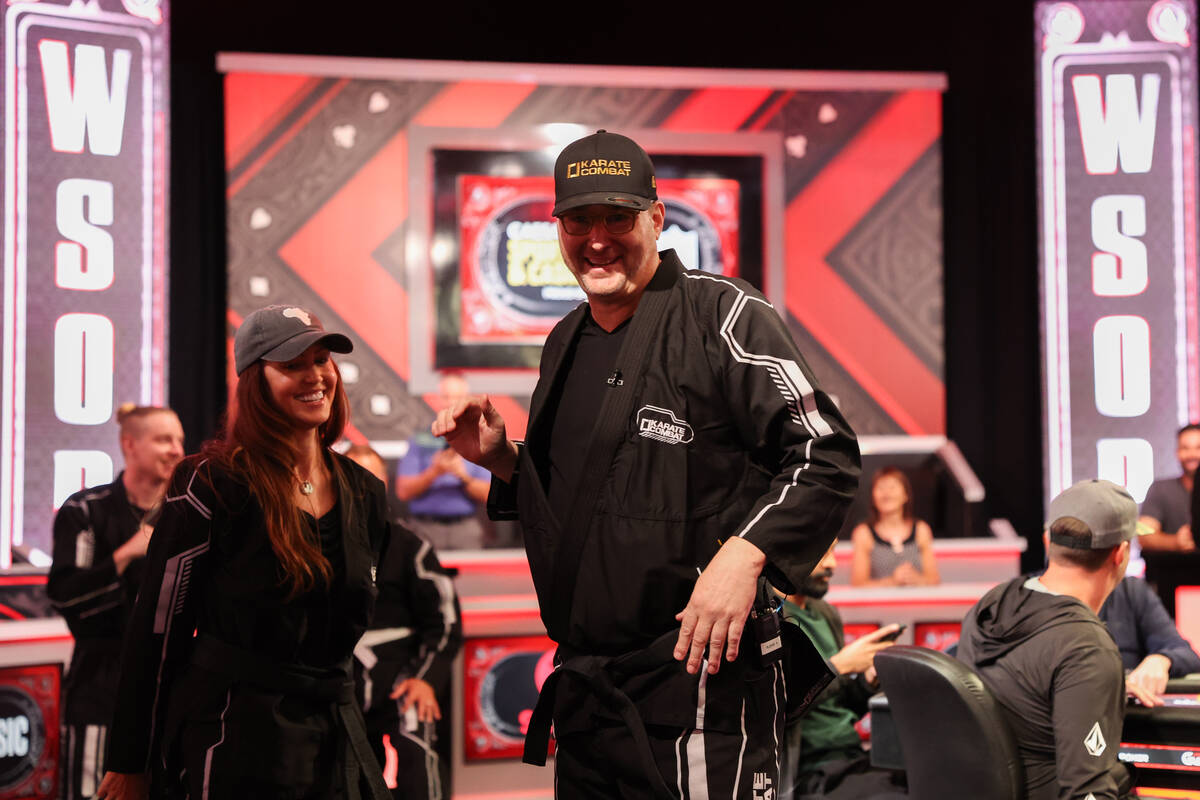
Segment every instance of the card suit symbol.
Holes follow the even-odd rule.
[[[837,110],[829,103],[823,103],[818,110],[818,120],[823,124],[829,124],[837,120],[839,115]]]
[[[265,208],[257,207],[251,214],[249,224],[252,230],[262,230],[270,226],[273,220],[271,215]]]
[[[806,155],[808,142],[807,137],[801,134],[797,134],[789,137],[785,140],[785,148],[788,154],[795,158],[802,158]]]
[[[369,96],[367,109],[371,113],[380,113],[387,110],[390,106],[390,101],[386,95],[381,91],[375,91]]]
[[[332,137],[335,143],[344,149],[349,149],[354,146],[357,131],[354,125],[350,124],[344,124],[332,128]]]

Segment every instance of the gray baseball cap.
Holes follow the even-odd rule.
[[[275,361],[288,361],[299,356],[313,344],[320,343],[333,352],[348,353],[354,349],[349,338],[340,333],[327,332],[317,316],[311,312],[298,306],[273,305],[255,311],[247,316],[235,334],[234,351],[236,373],[240,375],[257,360]]]
[[[1091,532],[1090,539],[1082,540],[1050,534],[1050,540],[1057,544],[1078,549],[1103,549],[1110,548],[1141,533],[1138,523],[1138,505],[1126,489],[1107,480],[1093,479],[1079,482],[1065,490],[1052,500],[1049,507],[1047,529],[1057,521],[1064,518],[1074,518],[1085,524]]]

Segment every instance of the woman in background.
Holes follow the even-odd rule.
[[[903,471],[894,466],[886,466],[876,472],[872,480],[869,522],[858,525],[852,532],[853,555],[851,569],[851,583],[856,586],[894,586],[937,585],[940,581],[932,546],[933,536],[930,526],[925,522],[914,518],[911,485]]]
[[[120,685],[107,758],[108,772],[96,796],[104,800],[142,800],[150,789],[157,796],[200,798],[277,798],[390,800],[366,736],[350,670],[351,652],[370,620],[375,598],[375,568],[388,531],[384,485],[358,465],[331,450],[348,421],[348,402],[330,352],[350,353],[352,343],[342,334],[326,332],[314,315],[299,307],[271,306],[248,315],[235,336],[236,406],[228,413],[224,436],[182,462],[174,474],[148,551],[146,577],[124,645]]]
[[[137,406],[128,402],[117,409],[120,446],[125,466],[113,482],[82,490],[68,497],[55,516],[53,539],[53,561],[47,582],[47,595],[64,618],[74,638],[74,650],[64,685],[61,733],[60,794],[61,800],[89,800],[95,793],[103,772],[103,746],[114,710],[114,698],[119,678],[121,641],[143,578],[145,554],[154,517],[173,471],[183,455],[183,431],[177,415],[168,408]]]

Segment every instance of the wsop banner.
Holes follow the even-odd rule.
[[[945,434],[942,295],[941,101],[946,82],[942,75],[681,69],[418,61],[221,54],[217,66],[225,75],[229,336],[248,312],[273,302],[304,305],[355,339],[355,353],[339,358],[352,408],[352,440],[369,442],[388,459],[402,455],[414,431],[427,430],[437,408],[437,376],[446,369],[464,373],[474,391],[488,391],[514,437],[523,435],[542,342],[549,328],[582,298],[559,256],[551,209],[553,161],[565,143],[602,127],[632,136],[652,155],[668,215],[661,246],[675,248],[688,267],[744,278],[762,289],[788,325],[807,360],[860,434]]]
[[[111,481],[121,463],[114,418],[119,403],[160,404],[164,403],[166,327],[167,42],[166,0],[90,0],[86,2],[47,1],[2,3],[4,186],[2,349],[2,408],[0,412],[0,568],[13,564],[13,552],[50,551],[52,516],[65,498],[81,488]]]
[[[1039,2],[1036,7],[1041,235],[1041,283],[1047,500],[1075,481],[1100,476],[1126,486],[1140,503],[1154,477],[1178,474],[1174,453],[1176,429],[1199,416],[1197,389],[1196,184],[1195,144],[1196,102],[1195,4],[1189,0],[1102,2]]]

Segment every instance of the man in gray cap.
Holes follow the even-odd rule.
[[[1048,565],[1041,577],[1021,577],[993,589],[965,616],[957,657],[975,670],[998,700],[1015,735],[1024,766],[1027,797],[1031,800],[1070,798],[1081,800],[1115,800],[1133,791],[1128,769],[1116,758],[1124,718],[1125,684],[1119,651],[1096,613],[1123,576],[1129,557],[1130,541],[1137,532],[1137,504],[1125,489],[1103,479],[1076,483],[1051,501],[1048,517]]]
[[[528,435],[520,447],[506,436],[503,420],[485,396],[469,397],[440,412],[433,428],[462,456],[494,473],[488,511],[520,520],[543,621],[558,648],[557,668],[543,687],[526,738],[526,760],[544,763],[550,718],[557,736],[556,783],[559,796],[574,798],[712,797],[761,798],[778,794],[778,742],[782,737],[784,699],[803,700],[828,672],[824,662],[809,645],[817,670],[804,676],[784,675],[778,612],[760,585],[760,575],[789,591],[805,579],[835,536],[857,484],[859,457],[853,434],[800,355],[782,319],[757,290],[743,281],[685,269],[674,252],[657,250],[665,215],[649,155],[628,137],[600,130],[565,147],[555,164],[555,215],[562,257],[588,298],[548,335],[530,408]]]

